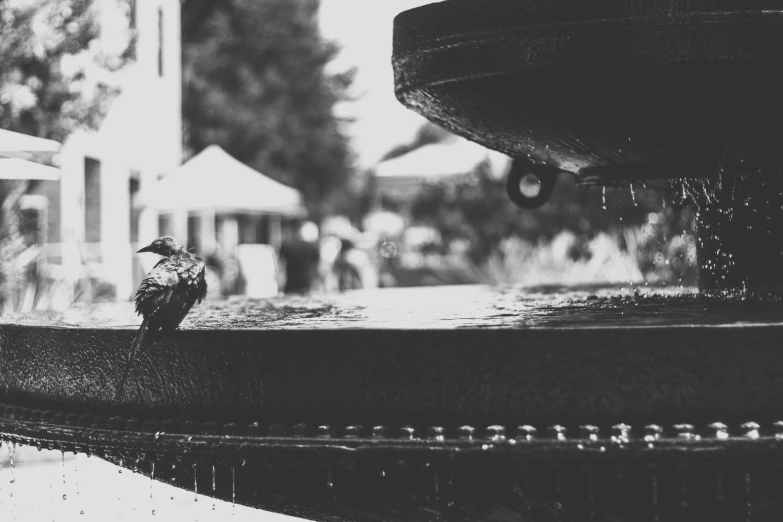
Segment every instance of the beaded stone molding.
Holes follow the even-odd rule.
[[[0,436],[9,441],[46,448],[95,453],[128,450],[180,455],[261,458],[272,453],[279,455],[289,449],[299,454],[324,451],[384,453],[425,451],[429,454],[445,452],[516,455],[532,458],[581,458],[623,454],[627,458],[681,456],[684,449],[698,449],[690,457],[715,456],[715,452],[778,450],[783,447],[783,420],[763,427],[753,421],[730,427],[718,421],[698,428],[690,424],[677,424],[672,426],[646,425],[638,429],[626,424],[619,424],[603,429],[593,425],[584,425],[570,431],[560,424],[541,428],[528,425],[475,427],[467,425],[453,428],[433,426],[427,428],[353,425],[345,426],[297,424],[293,425],[256,423],[246,424],[144,419],[67,413],[0,404]]]

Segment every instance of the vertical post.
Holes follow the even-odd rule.
[[[133,290],[132,255],[130,248],[130,203],[128,193],[130,173],[128,167],[116,158],[116,154],[109,153],[101,157],[100,186],[100,236],[102,263],[107,269],[105,273],[115,287],[116,297],[120,300],[126,300],[131,298]]]
[[[82,263],[79,244],[84,242],[85,234],[84,182],[85,170],[85,157],[82,133],[75,133],[67,139],[62,148],[60,155],[60,166],[61,170],[60,189],[60,249],[61,261],[66,284],[69,288],[68,296],[63,296],[64,300],[70,301],[75,297],[74,293],[76,284],[80,276],[82,268]],[[66,307],[69,303],[54,303],[53,307]]]
[[[174,238],[184,245],[187,242],[188,234],[188,214],[187,210],[175,210],[172,214]]]
[[[210,209],[201,211],[198,218],[199,222],[199,229],[198,233],[199,239],[199,255],[203,256],[213,254],[216,248],[216,231],[215,220],[216,218],[214,210]]]
[[[282,215],[270,215],[268,220],[269,224],[269,242],[276,252],[279,252],[282,245]]]
[[[221,219],[218,234],[219,241],[223,255],[227,257],[235,257],[237,253],[237,247],[239,243],[239,231],[238,222],[235,216],[226,215]]]

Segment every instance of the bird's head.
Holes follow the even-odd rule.
[[[150,252],[166,257],[184,252],[185,250],[173,237],[165,236],[155,240],[149,245],[139,250],[138,253]]]

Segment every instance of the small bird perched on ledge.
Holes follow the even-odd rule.
[[[135,312],[145,318],[132,345],[127,363],[117,394],[121,394],[130,369],[140,346],[145,338],[163,338],[174,332],[195,303],[203,300],[207,293],[207,285],[205,277],[205,263],[200,257],[188,252],[173,237],[160,237],[137,253],[149,252],[164,256],[145,277],[141,283],[135,295]]]

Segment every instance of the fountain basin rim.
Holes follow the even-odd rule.
[[[236,424],[223,425],[233,433],[203,433],[204,423],[184,421],[166,433],[160,420],[147,425],[147,429],[131,429],[126,425],[144,422],[136,418],[111,417],[112,426],[104,425],[106,418],[101,416],[81,415],[75,420],[55,422],[41,420],[41,416],[55,412],[9,406],[0,403],[0,436],[13,442],[65,451],[92,453],[96,447],[105,454],[126,450],[148,453],[179,455],[186,460],[229,458],[263,458],[282,455],[322,458],[334,453],[356,458],[447,454],[456,452],[468,458],[496,455],[548,459],[614,458],[622,455],[637,458],[682,458],[682,451],[698,450],[693,455],[713,458],[717,452],[742,451],[745,458],[748,452],[780,451],[783,446],[782,422],[763,426],[753,423],[731,428],[724,425],[717,431],[714,426],[698,429],[686,424],[668,426],[666,430],[657,425],[645,426],[645,434],[624,424],[602,429],[590,425],[582,427],[579,436],[567,436],[563,426],[551,426],[536,430],[528,425],[523,428],[546,435],[526,435],[506,436],[519,428],[491,425],[479,435],[467,437],[455,436],[453,429],[446,431],[441,427],[418,430],[415,436],[412,429],[395,436],[391,433],[354,435],[347,433],[362,427],[350,426],[329,435],[291,435],[297,427],[273,425],[267,428],[288,429],[288,434],[258,435],[238,434]],[[435,437],[422,434],[433,430],[448,434]],[[591,435],[587,435],[583,428],[589,428]],[[685,433],[682,426],[691,427]]]

